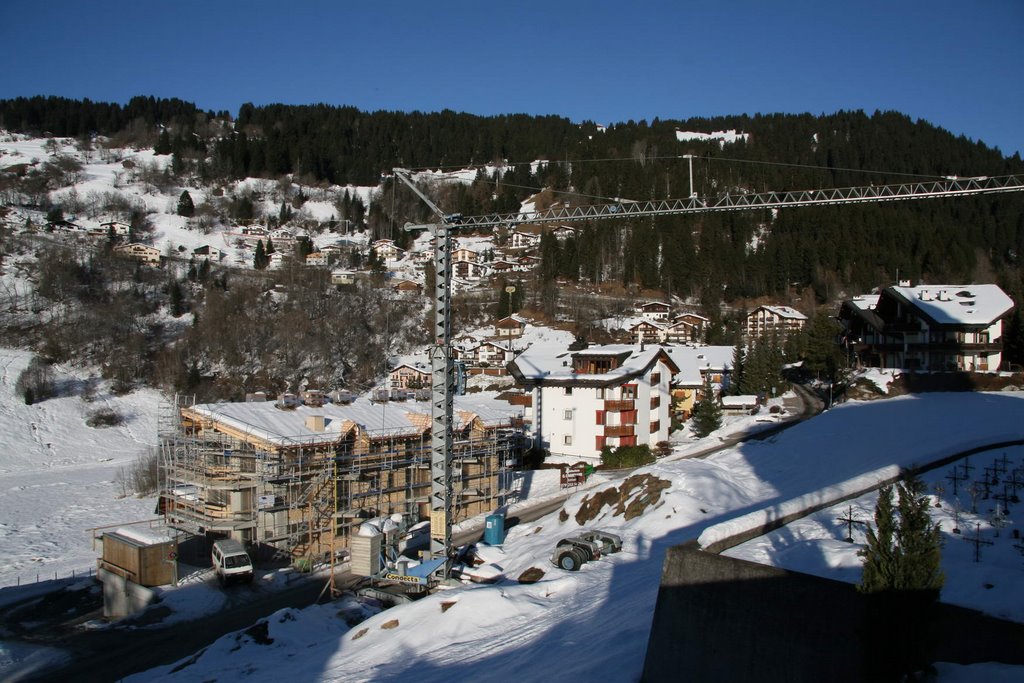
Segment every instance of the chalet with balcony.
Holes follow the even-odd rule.
[[[779,306],[763,305],[748,314],[745,323],[745,335],[748,340],[766,336],[776,335],[781,338],[792,333],[801,331],[807,322],[807,316],[793,308],[786,306]]]
[[[678,319],[664,329],[664,341],[675,344],[696,343],[702,339],[702,329],[696,325],[684,319]]]
[[[402,258],[404,254],[404,250],[398,247],[392,239],[380,239],[375,241],[371,245],[371,249],[373,249],[377,256],[386,263],[396,261]]]
[[[464,280],[478,280],[487,276],[489,270],[487,265],[474,261],[456,260],[452,262],[452,271],[454,277]]]
[[[647,445],[653,448],[657,443],[668,439],[670,423],[670,382],[678,368],[666,351],[658,346],[609,345],[592,347],[574,352],[532,347],[508,364],[509,373],[530,393],[529,405],[526,409],[527,428],[535,444],[553,453],[597,461],[604,447]]]
[[[696,328],[696,332],[698,336],[698,340],[704,339],[704,333],[709,323],[709,319],[696,313],[687,312],[676,316],[673,320],[674,323],[684,322],[692,325]]]
[[[139,243],[131,243],[124,245],[119,245],[114,247],[113,252],[118,255],[129,258],[151,265],[160,265],[160,250],[151,246]]]
[[[429,370],[411,365],[407,364],[402,364],[392,370],[389,374],[389,386],[393,390],[417,389],[430,387],[431,374]]]
[[[482,258],[478,252],[468,248],[460,247],[452,251],[452,261],[467,261],[475,263],[482,262]]]
[[[629,336],[630,342],[634,344],[651,343],[658,343],[664,341],[665,337],[665,331],[662,326],[654,322],[647,320],[642,320],[629,328]]]
[[[647,302],[638,307],[642,317],[646,320],[661,323],[666,323],[670,320],[671,307],[668,303],[662,302]]]
[[[329,265],[329,259],[327,254],[321,251],[318,251],[305,255],[305,262],[307,266],[318,266],[323,267]]]
[[[538,247],[541,239],[540,234],[523,230],[514,230],[509,237],[509,248],[514,249],[530,249]]]
[[[128,237],[130,234],[130,225],[119,221],[111,221],[101,222],[99,227],[105,235],[113,234],[118,237]]]
[[[842,303],[839,318],[844,327],[843,342],[860,365],[868,367],[930,371],[965,371],[982,372],[998,370],[1002,360],[1002,319],[1013,309],[1014,303],[996,284],[976,285],[905,285],[888,287],[878,295],[860,296]]]
[[[494,336],[501,338],[513,338],[522,337],[527,322],[515,316],[508,316],[496,322],[494,326]]]
[[[563,241],[571,237],[575,238],[577,233],[576,229],[569,226],[558,226],[551,230],[551,232],[559,241]]]

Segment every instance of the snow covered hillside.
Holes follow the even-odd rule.
[[[0,587],[55,578],[62,578],[95,568],[95,555],[87,528],[153,518],[155,499],[126,498],[115,480],[119,469],[156,444],[159,395],[155,390],[140,390],[124,396],[112,396],[101,382],[91,403],[80,396],[87,374],[57,366],[58,396],[29,406],[15,391],[16,380],[31,360],[31,352],[0,348],[0,426],[3,436],[0,451],[0,546],[3,550],[3,560],[0,564]],[[87,417],[99,408],[110,408],[124,418],[122,424],[109,427],[91,427],[86,424]]]
[[[903,466],[920,465],[983,443],[1020,438],[1019,416],[1024,408],[1024,396],[1018,393],[996,394],[932,394],[841,406],[765,441],[747,443],[701,460],[670,460],[636,470],[628,478],[574,495],[557,514],[512,528],[503,549],[485,548],[485,558],[502,566],[506,579],[495,585],[469,586],[439,593],[411,605],[390,609],[348,630],[322,627],[322,609],[307,613],[286,611],[267,619],[268,639],[240,635],[227,636],[185,666],[157,668],[132,680],[191,680],[235,677],[243,670],[247,680],[269,681],[296,674],[294,655],[301,653],[301,677],[314,681],[392,681],[408,675],[422,681],[446,681],[463,677],[479,681],[546,680],[553,673],[576,680],[633,681],[640,677],[665,549],[724,523],[731,533],[764,516],[747,514],[835,500],[893,475]],[[581,528],[597,528],[623,535],[624,551],[587,564],[576,574],[554,568],[548,561],[557,540]],[[532,567],[545,572],[537,583],[519,583],[516,579]]]

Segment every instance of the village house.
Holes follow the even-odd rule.
[[[430,387],[431,374],[429,370],[411,365],[407,364],[402,364],[392,370],[389,374],[389,386],[392,390],[403,389],[417,389]]]
[[[210,245],[203,245],[192,250],[192,254],[196,257],[202,257],[212,261],[218,262],[227,257],[227,253]]]
[[[656,346],[609,345],[562,352],[545,347],[531,347],[507,366],[519,385],[531,392],[526,411],[527,426],[536,446],[547,448],[552,453],[597,461],[604,447],[647,445],[653,449],[659,442],[668,440],[670,421],[670,380],[679,369],[663,348]]]
[[[653,322],[646,320],[643,320],[631,326],[628,331],[630,342],[635,344],[648,343],[659,343],[665,341],[665,330],[659,325]]]
[[[509,249],[532,249],[539,246],[541,238],[539,233],[520,230],[513,230],[509,237]]]
[[[329,265],[329,259],[327,254],[321,251],[306,254],[305,260],[306,266],[320,266],[325,267]]]
[[[969,285],[929,285],[911,286],[906,283],[884,289],[880,294],[856,297],[842,304],[839,318],[845,329],[843,341],[860,365],[870,367],[933,371],[953,370],[982,372],[999,370],[1002,360],[1002,318],[1012,310],[1014,302],[995,284]]]
[[[788,334],[801,331],[807,322],[807,316],[793,308],[786,306],[777,306],[763,305],[748,314],[745,321],[744,332],[748,340],[754,339],[764,336],[776,335],[783,338]]]
[[[352,285],[355,281],[355,274],[350,271],[340,270],[335,270],[331,272],[331,285]]]
[[[642,317],[646,320],[661,323],[667,322],[670,319],[671,307],[668,303],[662,302],[648,302],[638,306]]]
[[[113,248],[113,252],[118,255],[136,260],[152,265],[159,265],[161,258],[160,252],[157,248],[139,243],[132,243],[124,245],[118,245]]]
[[[101,222],[99,227],[103,232],[106,235],[112,234],[118,237],[128,237],[130,233],[130,227],[128,224],[114,220]]]
[[[497,321],[494,326],[494,336],[501,338],[512,338],[521,337],[525,329],[526,323],[525,321],[515,316],[508,316]]]
[[[696,403],[702,396],[706,380],[710,383],[718,395],[728,388],[734,352],[734,346],[666,346],[666,351],[680,370],[672,379],[672,413],[686,420],[690,416]]]
[[[478,252],[468,248],[462,247],[453,250],[451,253],[451,257],[453,261],[465,261],[477,263],[482,261]]]
[[[705,331],[709,323],[709,319],[696,313],[686,312],[673,317],[673,323],[684,322],[692,325],[696,328],[697,340],[703,340]]]
[[[378,239],[371,244],[371,249],[376,253],[377,257],[386,263],[392,263],[401,259],[405,252],[395,244],[394,240],[388,239]]]
[[[575,237],[577,232],[576,229],[569,226],[558,226],[551,230],[551,232],[559,241],[563,241],[571,237]]]
[[[701,330],[695,324],[683,319],[675,319],[677,320],[664,329],[664,341],[675,344],[696,343],[700,342],[702,338]]]
[[[408,279],[399,278],[388,281],[389,286],[392,290],[401,294],[406,294],[411,296],[418,295],[422,290],[422,286],[416,282]]]
[[[517,264],[513,262],[503,259],[499,259],[490,262],[487,264],[491,273],[497,275],[513,272],[517,271]]]
[[[465,280],[478,280],[487,276],[489,269],[487,265],[473,261],[456,260],[452,262],[452,268],[453,276]]]

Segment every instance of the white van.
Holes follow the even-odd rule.
[[[212,550],[212,559],[214,570],[221,585],[225,585],[231,582],[237,581],[249,583],[253,578],[253,566],[250,558],[241,543],[232,539],[224,539],[214,542]]]

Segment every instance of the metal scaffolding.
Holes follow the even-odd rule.
[[[264,437],[265,430],[256,424],[240,430],[236,419],[230,428],[194,408],[180,395],[160,416],[162,510],[169,526],[196,535],[231,536],[270,554],[285,555],[298,565],[331,562],[348,547],[348,540],[364,519],[401,514],[409,526],[431,518],[433,436],[429,428],[364,430],[355,425],[335,440],[318,442],[306,437],[276,437],[272,442]],[[451,435],[452,511],[449,524],[502,506],[508,491],[508,470],[516,465],[523,446],[522,424],[516,417],[499,422],[468,421]]]

